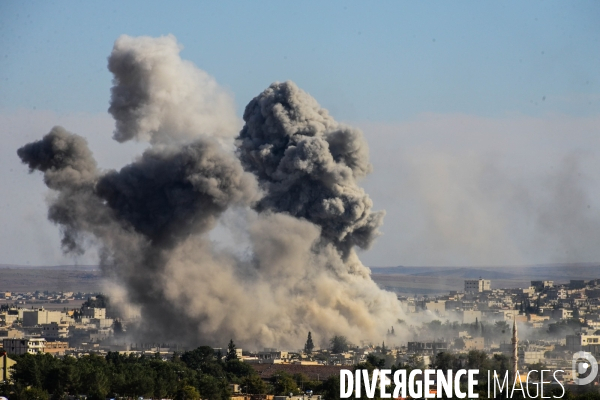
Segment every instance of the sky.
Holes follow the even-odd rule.
[[[56,124],[85,137],[102,168],[120,168],[143,150],[144,144],[119,144],[111,139],[114,124],[107,111],[112,80],[106,62],[115,40],[122,34],[156,36],[173,34],[183,48],[180,55],[208,73],[234,96],[240,118],[247,103],[273,82],[291,80],[318,100],[336,119],[361,128],[369,143],[374,170],[362,184],[374,200],[374,208],[387,210],[382,235],[372,249],[359,254],[368,266],[419,265],[515,265],[564,262],[600,262],[600,145],[600,3],[594,1],[402,2],[240,2],[141,2],[4,1],[0,3],[0,253],[0,264],[39,265],[95,263],[94,252],[75,258],[61,254],[58,228],[45,220],[47,191],[39,174],[29,174],[16,155],[17,148],[44,135]]]

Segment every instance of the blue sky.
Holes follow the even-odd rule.
[[[158,36],[173,33],[184,46],[182,55],[215,76],[220,83],[234,92],[240,108],[272,81],[293,79],[339,118],[348,120],[399,121],[423,112],[459,112],[495,116],[516,112],[535,115],[556,111],[583,114],[597,113],[600,107],[598,99],[585,103],[585,97],[599,93],[600,37],[600,5],[596,2],[380,2],[376,5],[366,2],[184,2],[175,4],[159,2],[97,2],[7,1],[0,4],[0,78],[2,95],[0,105],[4,109],[26,108],[49,109],[63,113],[105,111],[111,76],[106,68],[106,58],[115,39],[121,34]],[[580,98],[576,105],[569,102]]]
[[[362,127],[370,143],[375,171],[365,184],[377,207],[388,211],[384,235],[374,249],[362,256],[368,265],[420,265],[524,263],[567,261],[598,261],[600,253],[583,239],[600,232],[600,213],[577,215],[569,234],[582,240],[572,244],[542,221],[560,221],[560,211],[580,200],[595,205],[600,190],[598,156],[600,101],[600,3],[594,1],[410,2],[231,2],[102,2],[4,1],[0,3],[0,134],[6,146],[0,152],[0,181],[5,190],[0,218],[0,262],[20,264],[70,262],[58,252],[58,228],[43,223],[45,192],[39,176],[28,176],[15,155],[16,147],[42,135],[58,122],[87,137],[102,165],[114,167],[131,159],[140,148],[132,146],[113,147],[107,111],[111,76],[105,65],[115,39],[122,34],[158,36],[173,33],[184,48],[181,55],[212,75],[235,96],[240,116],[247,102],[274,81],[293,80],[328,109],[335,118]],[[577,199],[560,199],[559,180],[568,172],[584,178],[572,192],[582,191]],[[487,186],[490,180],[505,188],[498,194]],[[567,170],[573,157],[577,166]]]

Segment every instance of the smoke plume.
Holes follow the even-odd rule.
[[[303,218],[319,226],[323,237],[334,244],[345,256],[355,246],[367,249],[378,235],[378,228],[382,223],[384,212],[371,213],[372,201],[356,181],[372,171],[368,158],[368,147],[360,131],[337,123],[314,99],[291,82],[275,83],[249,103],[244,114],[245,125],[239,136],[238,145],[240,158],[245,168],[256,174],[267,194],[258,204],[256,209],[288,213],[298,218]]]
[[[46,185],[56,193],[49,204],[49,219],[59,225],[63,234],[63,249],[67,252],[85,251],[88,239],[99,242],[102,269],[115,285],[114,291],[141,310],[141,321],[135,340],[178,341],[189,345],[220,344],[229,337],[245,347],[278,346],[295,349],[301,347],[309,330],[322,344],[335,334],[344,334],[352,340],[380,340],[388,329],[402,314],[394,294],[380,290],[356,255],[354,247],[367,248],[376,236],[384,214],[371,212],[372,202],[356,182],[370,171],[368,149],[360,131],[337,123],[313,99],[290,82],[274,84],[250,102],[243,117],[246,123],[238,137],[236,154],[222,140],[233,137],[237,123],[228,98],[209,75],[178,57],[179,47],[172,36],[160,38],[118,38],[109,60],[109,68],[115,76],[110,109],[116,121],[115,139],[120,142],[134,138],[150,141],[151,145],[137,160],[119,170],[99,171],[85,140],[57,126],[41,140],[18,149],[18,156],[33,170],[43,171]],[[236,212],[245,242],[237,244],[248,248],[245,257],[217,246],[208,235],[228,209]]]
[[[114,74],[111,102],[109,110],[117,123],[113,138],[120,142],[135,139],[157,143],[171,142],[176,139],[185,141],[203,135],[211,137],[229,138],[234,137],[239,128],[239,121],[235,114],[235,106],[231,95],[217,84],[214,78],[196,67],[189,61],[182,60],[178,55],[182,48],[172,35],[158,38],[142,37],[135,38],[123,35],[115,42],[113,50],[109,58],[108,68]]]

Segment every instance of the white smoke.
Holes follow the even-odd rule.
[[[124,35],[117,39],[109,59],[108,68],[114,75],[114,83],[109,111],[116,120],[115,140],[122,142],[132,139],[161,143],[190,140],[201,135],[226,139],[235,136],[240,126],[240,122],[235,113],[235,106],[232,96],[217,83],[214,78],[188,61],[182,60],[179,55],[182,47],[172,35],[157,38],[145,37],[132,37]]]

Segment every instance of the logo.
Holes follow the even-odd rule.
[[[572,364],[572,371],[574,380],[576,384],[581,385],[585,385],[591,383],[596,377],[598,373],[598,364],[596,359],[589,352],[579,351],[573,355]],[[582,376],[586,374],[589,374],[583,378]]]

